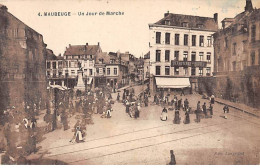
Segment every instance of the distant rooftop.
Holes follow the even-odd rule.
[[[218,25],[217,21],[218,19],[218,15],[216,14],[214,14],[214,18],[207,17],[203,17],[190,15],[186,15],[169,13],[165,13],[164,18],[155,23],[157,25],[175,26],[178,27],[185,27],[193,29],[199,29],[206,30],[217,31],[218,29]]]
[[[87,45],[69,45],[68,49],[67,47],[65,52],[64,54],[65,56],[72,55],[93,55],[97,54],[98,51],[100,47],[98,43],[98,45],[91,45],[85,44]]]

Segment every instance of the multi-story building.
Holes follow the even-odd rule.
[[[214,69],[214,56],[213,39],[212,35],[218,30],[218,15],[215,13],[213,18],[177,14],[173,14],[168,12],[169,13],[165,13],[164,18],[153,24],[149,24],[150,36],[150,40],[149,44],[150,50],[150,74],[154,82],[150,82],[153,86],[150,88],[160,88],[164,89],[175,88],[182,88],[189,87],[191,82],[192,90],[196,89],[198,84],[197,79],[201,77],[211,76]]]
[[[246,0],[245,11],[237,15],[233,18],[225,18],[222,22],[222,29],[214,34],[215,41],[214,45],[215,49],[215,67],[216,85],[215,94],[220,97],[234,101],[244,102],[245,103],[252,106],[259,106],[260,92],[260,55],[260,9],[254,9],[251,0]]]
[[[106,64],[106,74],[107,82],[111,83],[110,84],[110,86],[118,88],[125,86],[127,83],[128,85],[128,67],[125,61],[121,59],[122,54],[118,52],[117,53],[111,52],[110,51],[108,55],[109,57],[109,63]]]
[[[8,106],[15,106],[18,111],[23,111],[25,106],[29,106],[31,107],[35,105],[38,107],[44,107],[45,102],[47,94],[46,89],[47,85],[45,73],[45,65],[46,45],[43,40],[43,36],[25,24],[9,12],[6,6],[0,5],[0,79],[0,95],[1,99],[0,104],[0,114]]]
[[[94,87],[93,80],[95,74],[94,74],[96,70],[95,65],[96,58],[99,54],[103,54],[98,42],[98,45],[88,45],[88,43],[85,44],[87,45],[69,45],[69,47],[66,47],[63,57],[61,56],[55,57],[57,56],[52,56],[52,57],[51,61],[49,58],[46,62],[46,65],[47,71],[46,71],[48,78],[52,85],[53,84],[57,84],[62,86],[66,86],[70,88],[74,88],[75,85],[76,87],[77,81],[78,73],[81,69],[83,72],[83,79],[85,83],[86,88],[90,89]],[[54,54],[49,51],[50,55],[51,55]]]

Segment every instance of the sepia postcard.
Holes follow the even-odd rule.
[[[141,1],[129,0],[0,0],[0,165],[260,165],[260,159],[260,0],[147,0]]]

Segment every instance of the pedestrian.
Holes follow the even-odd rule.
[[[130,104],[128,100],[126,100],[126,113],[129,113]]]
[[[186,98],[184,102],[184,109],[186,112],[189,107],[189,102],[187,98]]]
[[[211,117],[213,114],[213,107],[211,103],[210,104],[209,109]]]
[[[196,115],[196,121],[197,123],[200,122],[200,113],[201,109],[200,105],[200,101],[198,101],[197,106],[197,110],[195,111]]]
[[[227,113],[229,113],[229,108],[226,104],[223,109],[224,113],[224,118],[227,119]]]
[[[211,99],[211,104],[214,104],[215,100],[215,98],[214,94],[212,94]]]
[[[106,118],[111,118],[112,117],[111,110],[113,109],[107,109],[106,116]]]
[[[120,100],[120,94],[118,92],[117,99],[118,103]]]
[[[164,107],[162,111],[160,119],[163,121],[167,121],[168,116],[167,111],[168,110]]]
[[[185,115],[185,119],[184,124],[189,124],[190,123],[190,119],[188,111],[186,111]]]
[[[175,124],[180,124],[181,119],[180,116],[179,111],[177,108],[175,111],[174,121],[172,122]]]
[[[203,111],[203,112],[205,116],[206,119],[207,116],[207,111],[206,107],[206,103],[205,101],[202,107]]]
[[[179,111],[182,104],[182,97],[179,101],[178,99],[178,109]]]
[[[176,165],[176,161],[175,157],[174,152],[173,150],[170,150],[171,160],[169,164],[170,165]]]
[[[148,105],[148,96],[146,94],[144,102],[145,103],[145,107],[149,106]]]

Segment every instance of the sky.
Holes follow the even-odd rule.
[[[164,14],[168,11],[171,13],[193,15],[208,17],[213,17],[214,13],[218,13],[219,21],[219,26],[222,19],[228,17],[232,17],[244,11],[246,0],[148,0],[139,1],[135,0],[72,0],[68,1],[54,0],[0,0],[0,4],[6,5],[9,12],[42,35],[48,49],[52,49],[57,56],[60,52],[63,56],[65,49],[70,45],[83,45],[87,43],[92,46],[99,42],[103,52],[124,52],[128,51],[138,57],[142,56],[149,51],[149,28],[147,24],[154,23],[163,18]],[[71,12],[73,16],[38,16],[39,11],[42,15],[45,12]],[[124,12],[124,15],[113,16],[105,15],[99,15],[99,12]],[[260,0],[252,0],[254,8],[260,8]],[[86,12],[97,12],[97,16],[86,16]],[[85,16],[79,16],[78,12],[84,12]]]

